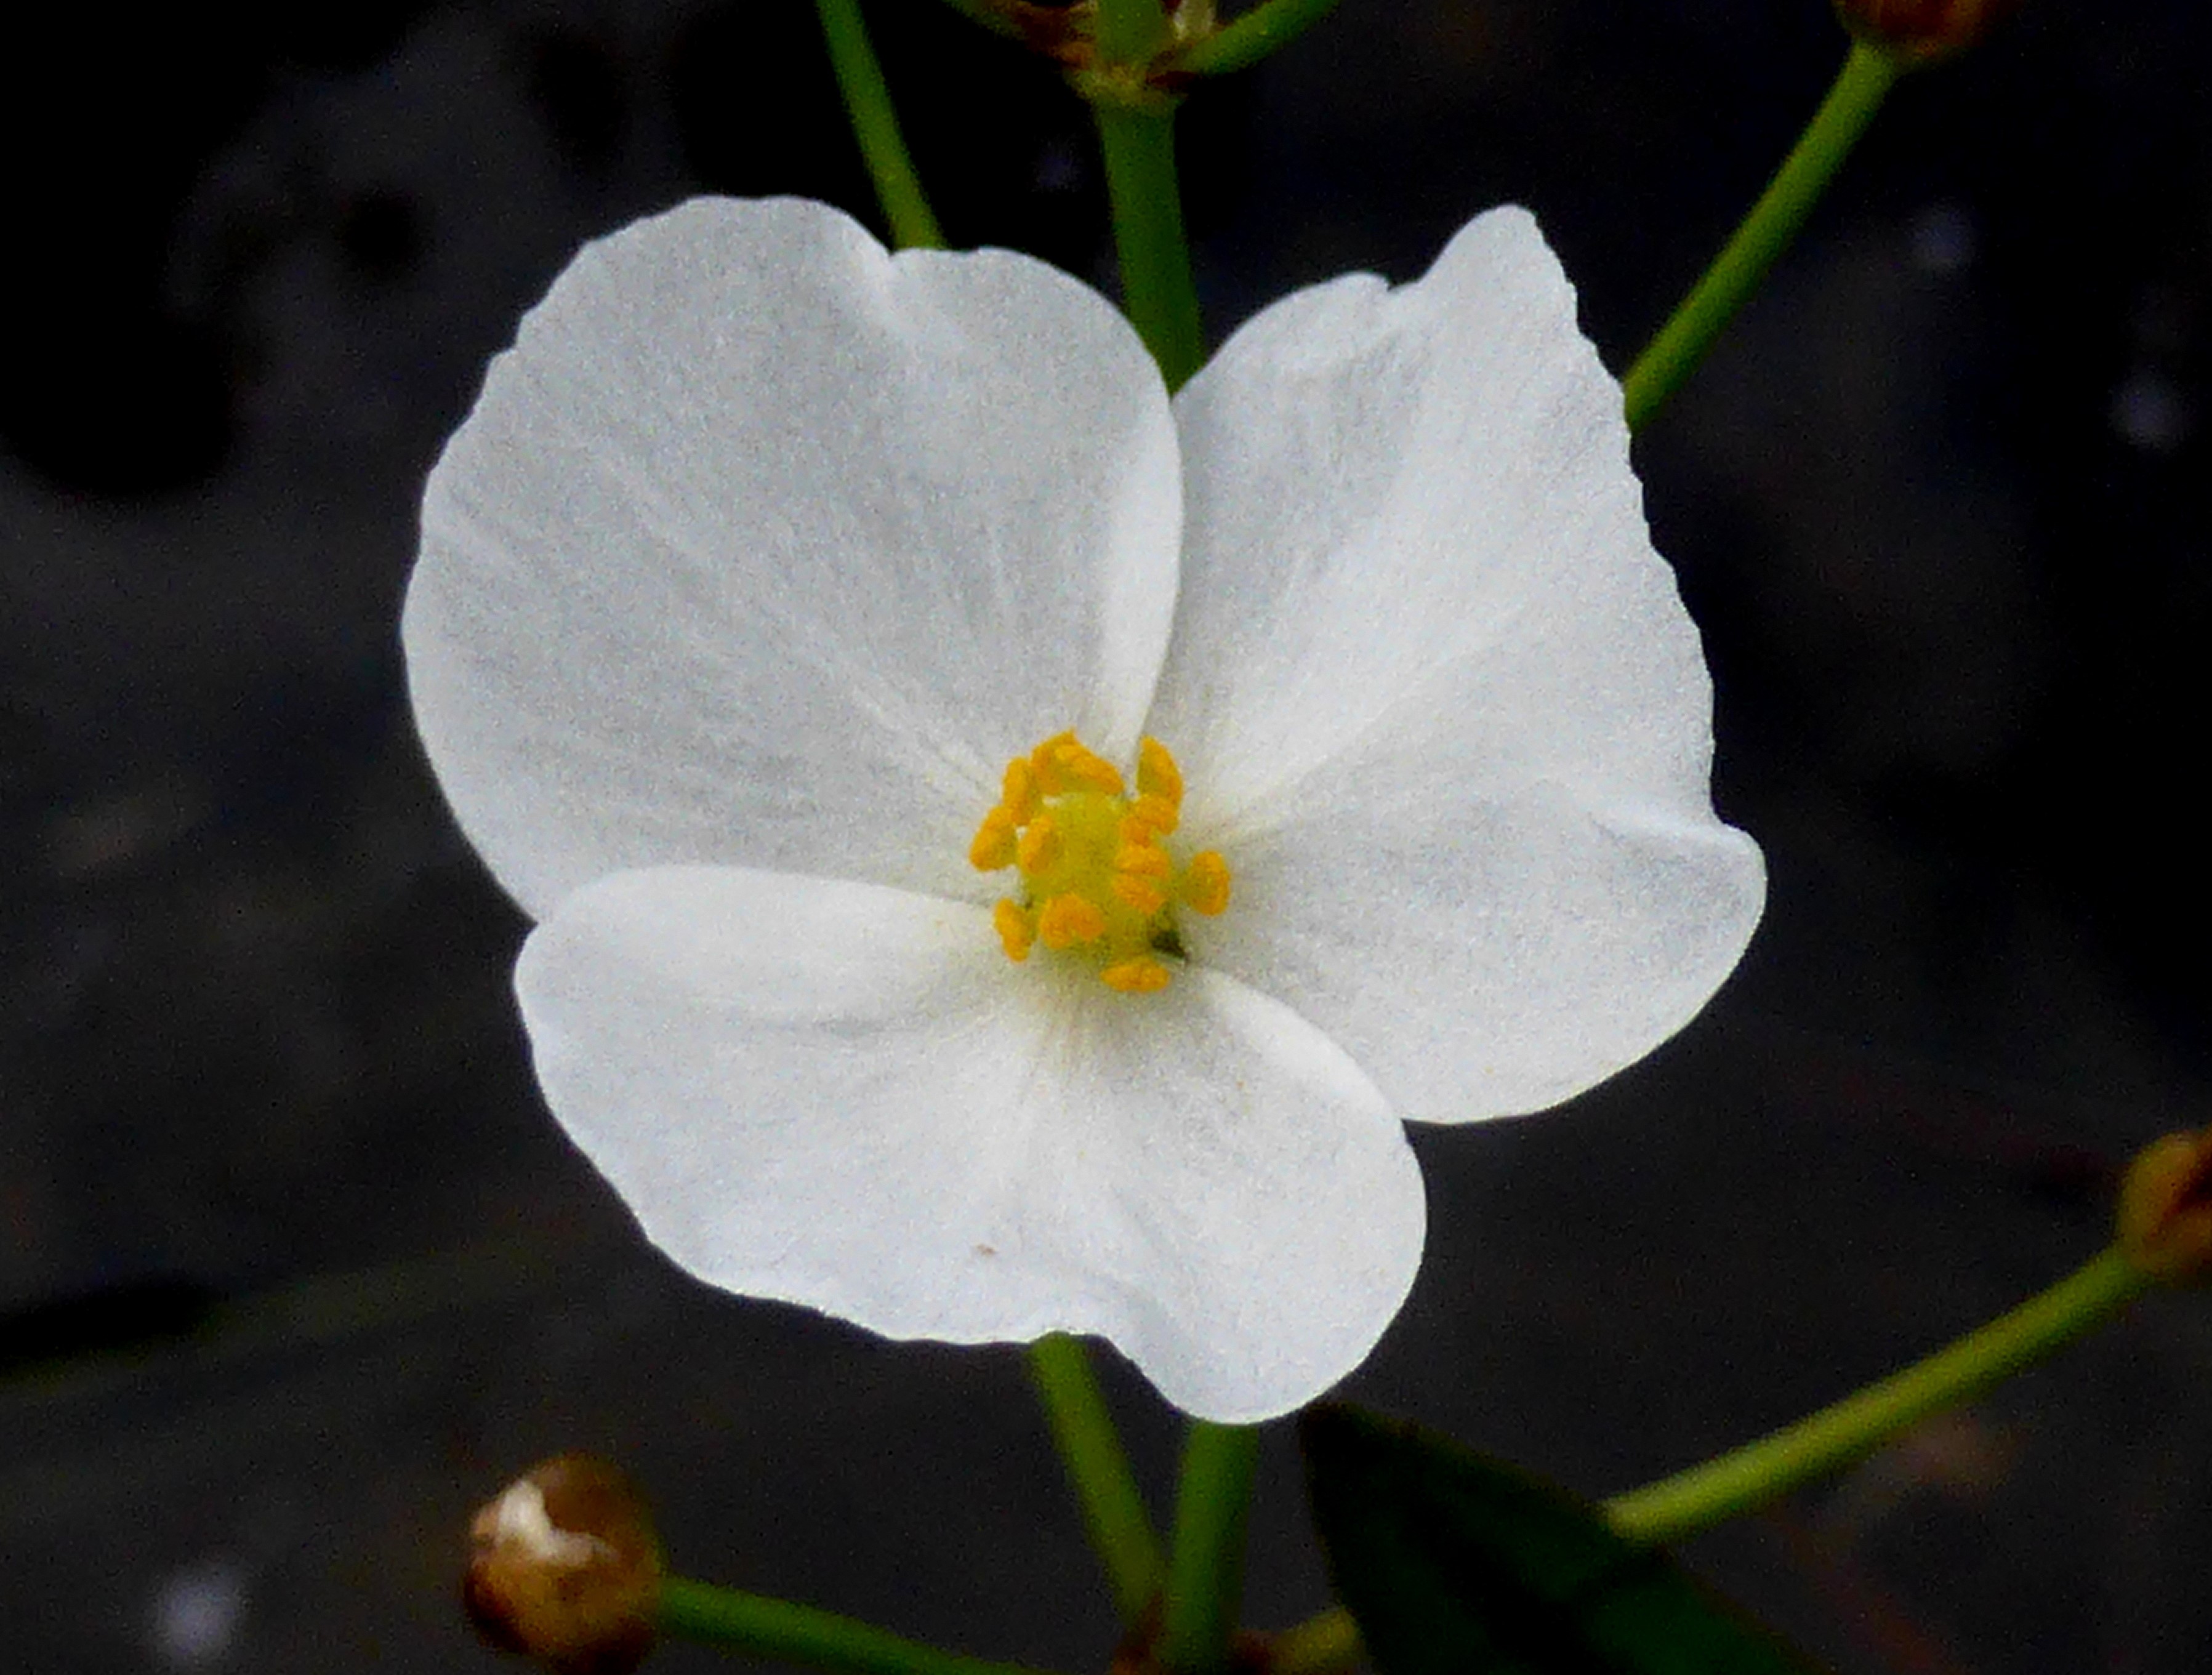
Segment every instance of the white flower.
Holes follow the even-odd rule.
[[[1550,1107],[1636,1059],[1691,1017],[1738,959],[1764,898],[1759,853],[1709,807],[1710,690],[1696,632],[1647,536],[1615,385],[1576,328],[1572,293],[1528,215],[1503,209],[1472,222],[1412,286],[1356,274],[1291,295],[1243,327],[1172,404],[1136,337],[1103,299],[1045,264],[1007,252],[885,253],[854,222],[817,203],[696,200],[586,247],[528,317],[430,478],[403,631],[421,733],[463,828],[537,925],[516,976],[539,1077],[554,1112],[669,1256],[716,1286],[805,1303],[896,1338],[1020,1341],[1056,1328],[1109,1337],[1180,1407],[1225,1422],[1289,1411],[1359,1363],[1406,1296],[1424,1240],[1424,1190],[1400,1120],[1453,1123]],[[1181,764],[1180,828],[1131,826],[1108,763],[1134,773],[1146,735]],[[1024,840],[1029,871],[985,874],[1057,786],[1059,837]],[[1043,741],[1046,786],[1001,783]],[[1142,790],[1174,790],[1156,752]]]

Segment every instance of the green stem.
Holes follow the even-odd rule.
[[[1164,0],[1097,0],[1096,39],[1098,68],[1073,79],[1079,93],[1091,101],[1100,137],[1121,276],[1124,311],[1152,355],[1171,392],[1188,380],[1203,361],[1203,342],[1182,215],[1174,146],[1172,100],[1153,90],[1146,81],[1155,57],[1170,36]]]
[[[1856,1461],[1913,1424],[1942,1409],[1971,1399],[2028,1364],[2069,1344],[2133,1301],[2152,1283],[2115,1247],[2106,1251],[2057,1284],[1928,1358],[1777,1432],[1692,1468],[1604,1502],[1608,1519],[1625,1536],[1656,1545],[1714,1526]]]
[[[1030,1369],[1056,1443],[1065,1460],[1092,1544],[1108,1575],[1119,1612],[1127,1625],[1137,1625],[1158,1598],[1165,1577],[1165,1560],[1083,1344],[1068,1335],[1054,1333],[1031,1344],[1029,1356]]]
[[[1172,1675],[1211,1675],[1224,1667],[1241,1600],[1248,1508],[1259,1440],[1258,1429],[1194,1421],[1188,1435],[1178,1494],[1158,1654],[1160,1663]]]
[[[1021,1666],[986,1660],[938,1649],[860,1622],[821,1610],[673,1576],[662,1582],[658,1623],[663,1631],[774,1661],[800,1664],[846,1675],[1040,1675]]]
[[[1203,362],[1203,343],[1197,299],[1185,234],[1175,159],[1172,112],[1145,110],[1101,102],[1093,106],[1103,155],[1125,312],[1154,357],[1170,391],[1179,389]]]
[[[857,0],[815,0],[834,70],[854,130],[896,247],[943,248],[945,241],[904,143],[880,65],[869,40]]]
[[[1244,69],[1260,61],[1305,31],[1333,10],[1340,0],[1266,0],[1170,58],[1167,68],[1194,75],[1218,75]]]
[[[1900,70],[1892,54],[1863,42],[1856,42],[1825,100],[1772,179],[1716,259],[1624,377],[1624,398],[1629,428],[1637,431],[1693,371],[1713,342],[1784,250],[1874,115]]]
[[[1749,1511],[1863,1459],[1908,1428],[1941,1410],[1966,1401],[2112,1318],[2155,1283],[2115,1247],[2030,1300],[1926,1358],[1790,1426],[1687,1470],[1601,1503],[1613,1527],[1632,1540],[1654,1545],[1674,1541]],[[1321,1614],[1280,1636],[1273,1675],[1310,1675],[1348,1666],[1357,1651],[1357,1629],[1341,1608]],[[1297,1648],[1296,1661],[1285,1661],[1283,1647]]]

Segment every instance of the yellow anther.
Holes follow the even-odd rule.
[[[1109,987],[1123,993],[1152,992],[1165,988],[1170,981],[1170,973],[1161,962],[1147,956],[1140,956],[1109,965],[1100,974],[1101,980]]]
[[[1210,916],[1222,913],[1230,902],[1231,871],[1220,853],[1207,850],[1193,857],[1186,868],[1176,893],[1181,901],[1199,913]]]
[[[991,911],[991,925],[998,933],[998,940],[1006,946],[1008,961],[1027,961],[1030,944],[1037,941],[1037,928],[1020,904],[1012,901],[1000,901]]]
[[[1110,763],[1072,737],[1054,747],[1051,758],[1070,784],[1070,787],[1091,790],[1118,798],[1126,789],[1121,773]]]
[[[1109,925],[1103,909],[1084,896],[1065,893],[1046,901],[1038,917],[1038,937],[1050,949],[1057,950],[1095,941],[1104,935]]]
[[[1010,811],[1018,824],[1025,823],[1036,816],[1041,804],[1042,797],[1034,770],[1027,758],[1017,757],[1008,763],[1004,774],[1001,805]]]
[[[1143,841],[1130,835],[1129,827],[1132,822],[1140,823],[1155,834],[1172,834],[1180,822],[1177,805],[1157,793],[1144,793],[1134,800],[1123,827],[1124,840],[1133,842]]]
[[[1133,874],[1121,873],[1112,877],[1109,886],[1115,896],[1124,904],[1148,917],[1161,911],[1168,904],[1168,892],[1153,880]]]
[[[1059,830],[1049,812],[1040,812],[1020,834],[1016,848],[1016,861],[1023,873],[1034,877],[1049,869],[1059,861],[1065,847]]]
[[[1036,931],[1030,913],[1011,899],[1002,899],[995,904],[993,913],[994,924],[1008,958],[1016,962],[1026,960],[1035,939]]]
[[[1040,792],[1047,797],[1062,794],[1070,788],[1064,770],[1055,756],[1060,747],[1076,742],[1073,730],[1067,730],[1042,742],[1033,750],[1029,759],[1036,783]]]
[[[971,864],[977,871],[995,871],[1015,863],[1017,847],[1017,818],[1008,809],[1002,805],[992,808],[983,817],[968,854]]]
[[[1170,877],[1173,870],[1171,859],[1164,851],[1148,842],[1126,844],[1113,856],[1112,869],[1115,873],[1140,875],[1163,880]]]
[[[1179,809],[1184,793],[1183,779],[1172,755],[1157,740],[1147,736],[1140,741],[1136,780],[1140,796],[1157,796],[1174,808]]]

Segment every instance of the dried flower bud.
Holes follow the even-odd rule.
[[[569,1453],[538,1464],[477,1512],[471,1526],[472,1554],[464,1586],[464,1604],[483,1638],[500,1649],[523,1653],[563,1675],[627,1675],[650,1651],[663,1569],[659,1545],[642,1500],[616,1467],[592,1456]]]
[[[1965,49],[1980,39],[1989,28],[2014,9],[2018,0],[1836,0],[1838,15],[1853,36],[1888,50],[1909,64],[1919,64]]]
[[[2122,1182],[2118,1218],[2118,1239],[2122,1248],[2141,1271],[2170,1284],[2200,1283],[2212,1277],[2212,1129],[2200,1132],[2168,1135],[2144,1148],[2131,1162]]]

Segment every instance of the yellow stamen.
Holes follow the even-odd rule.
[[[1008,958],[1017,963],[1027,959],[1036,936],[1036,931],[1030,913],[1011,899],[1001,899],[995,904],[993,915],[994,926]]]
[[[1177,805],[1158,793],[1144,793],[1133,801],[1127,822],[1141,823],[1157,834],[1170,834],[1176,831],[1179,823],[1179,810]],[[1127,837],[1127,827],[1125,822],[1124,834]],[[1130,842],[1140,841],[1129,836]]]
[[[1041,805],[1042,797],[1034,770],[1027,759],[1018,757],[1009,762],[1004,774],[1001,805],[1011,813],[1017,823],[1025,823],[1035,817]]]
[[[1100,973],[1100,980],[1109,987],[1122,993],[1153,992],[1166,987],[1170,980],[1170,974],[1162,962],[1147,956],[1139,956],[1109,965]]]
[[[1224,857],[1216,851],[1204,851],[1190,859],[1177,890],[1179,899],[1195,912],[1206,916],[1218,915],[1228,907],[1231,892],[1231,873]]]
[[[1115,874],[1109,885],[1116,899],[1147,918],[1162,911],[1169,901],[1168,892],[1152,880],[1132,874]]]
[[[1025,962],[1037,944],[1085,963],[1108,987],[1123,993],[1152,993],[1169,986],[1183,947],[1176,920],[1179,911],[1219,913],[1230,901],[1230,871],[1221,854],[1208,850],[1183,862],[1169,841],[1180,828],[1183,780],[1172,756],[1155,739],[1141,741],[1133,797],[1121,770],[1065,731],[1006,763],[1000,801],[985,815],[969,849],[970,862],[981,871],[1019,867],[1018,889],[993,907],[993,925],[1010,961]]]
[[[1173,756],[1158,741],[1147,736],[1140,741],[1137,772],[1138,789],[1141,796],[1158,796],[1174,808],[1179,809],[1184,792],[1183,779]]]
[[[1111,867],[1115,872],[1146,876],[1164,880],[1170,877],[1173,870],[1172,862],[1165,851],[1151,843],[1124,845],[1114,856]]]
[[[1072,737],[1054,748],[1053,761],[1071,784],[1071,788],[1080,787],[1117,797],[1122,795],[1125,788],[1121,774],[1114,766]]]
[[[1099,906],[1083,896],[1073,894],[1061,894],[1046,901],[1038,918],[1038,935],[1048,949],[1058,950],[1099,940],[1109,927],[1106,914]]]
[[[1033,877],[1048,870],[1060,860],[1065,847],[1057,827],[1049,812],[1040,812],[1021,834],[1016,847],[1015,861],[1024,873]]]
[[[1018,821],[1013,814],[1001,804],[990,810],[983,818],[969,852],[969,864],[980,871],[995,871],[1012,864],[1016,856]]]
[[[1029,758],[1035,780],[1041,792],[1047,797],[1063,794],[1070,788],[1055,754],[1061,745],[1074,743],[1075,737],[1072,729],[1054,736],[1035,747]]]

